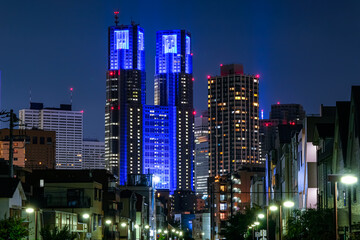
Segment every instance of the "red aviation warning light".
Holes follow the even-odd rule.
[[[196,115],[196,111],[193,111],[193,115]]]
[[[209,75],[206,77],[209,79],[212,77]]]
[[[260,75],[258,74],[257,73],[256,78],[260,78]]]

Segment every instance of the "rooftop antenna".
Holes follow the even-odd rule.
[[[29,95],[29,99],[31,105],[32,99],[32,89],[30,87]]]
[[[72,105],[73,92],[73,88],[71,86],[70,91],[70,104]]]
[[[118,17],[119,11],[114,11],[115,25],[118,26],[119,20],[119,15]]]

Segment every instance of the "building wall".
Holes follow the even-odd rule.
[[[43,108],[42,104],[35,106],[36,103],[31,103],[31,108],[38,108],[36,109],[23,109],[19,111],[19,117],[21,122],[25,124],[24,128],[29,129],[36,128],[48,131],[56,131],[56,169],[81,169],[82,165],[81,158],[82,153],[83,127],[83,111],[71,111],[71,105],[61,105],[60,108]]]
[[[106,143],[95,140],[92,141],[88,140],[84,140],[83,143],[82,164],[83,164],[82,168],[85,169],[104,169],[105,167],[105,144]]]

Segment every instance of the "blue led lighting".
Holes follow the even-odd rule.
[[[185,39],[186,45],[185,50],[186,48],[185,53],[186,54],[190,54],[191,50],[190,49],[190,37],[188,36],[186,36],[186,41]]]
[[[177,35],[175,34],[171,35],[163,35],[162,37],[162,41],[163,53],[177,53]]]
[[[116,50],[123,49],[129,49],[129,30],[115,30],[114,32],[114,36],[115,46],[114,46]]]
[[[176,130],[173,119],[175,119],[175,111],[173,107],[153,106],[146,105],[143,109],[143,174],[153,174],[161,179],[155,185],[155,189],[170,189],[170,191],[176,190],[176,148],[173,146],[176,145]]]

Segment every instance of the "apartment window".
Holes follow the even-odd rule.
[[[36,136],[35,135],[32,139],[32,144],[37,144],[38,140]]]
[[[220,201],[225,201],[226,198],[224,194],[220,195]]]
[[[220,210],[223,211],[227,209],[227,204],[225,203],[220,203]]]
[[[45,138],[44,137],[40,137],[40,144],[45,144]]]
[[[225,213],[220,213],[219,216],[220,214],[220,219],[223,220],[225,220],[226,217]]]
[[[47,144],[52,144],[52,138],[51,137],[47,137]]]

